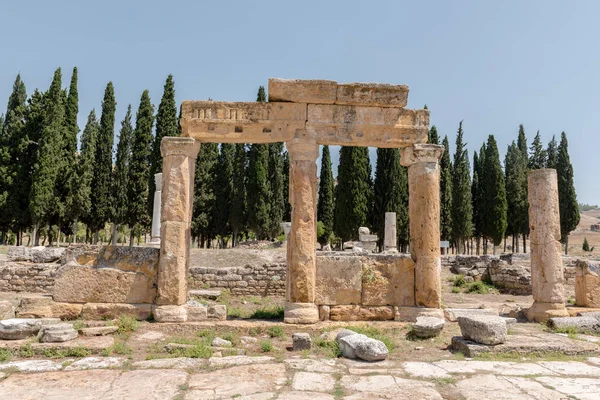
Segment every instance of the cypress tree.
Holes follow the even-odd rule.
[[[498,246],[504,237],[507,226],[507,202],[504,175],[500,161],[497,145],[493,135],[489,135],[485,153],[484,168],[484,174],[481,178],[482,197],[487,207],[486,212],[482,213],[483,229],[483,234],[492,241],[494,246]]]
[[[436,126],[434,125],[433,125],[428,132],[428,143],[431,144],[439,144],[439,137]]]
[[[367,147],[359,147],[343,146],[340,151],[340,161],[338,169],[338,182],[335,195],[335,206],[334,229],[337,235],[344,241],[355,239],[358,237],[358,228],[367,224],[371,206],[372,196],[371,169]]]
[[[574,185],[574,174],[568,151],[568,143],[566,133],[562,131],[560,143],[558,147],[557,169],[559,200],[561,235],[562,240],[565,245],[565,254],[568,254],[568,234],[575,229],[580,221],[580,212]]]
[[[523,252],[527,253],[526,242],[528,233],[529,235],[528,194],[527,174],[529,162],[528,146],[523,124],[520,124],[518,133],[517,146],[519,149],[521,154],[520,161],[520,169],[523,175],[522,182],[523,187],[522,192],[523,197],[520,203],[522,207],[518,213],[519,217],[518,222],[519,227],[516,227],[518,233],[522,234],[523,244]],[[517,244],[517,253],[518,251],[518,241]]]
[[[584,237],[584,240],[582,246],[582,250],[588,252],[590,251],[590,247],[586,237]]]
[[[523,124],[520,124],[519,127],[518,133],[517,146],[523,155],[528,158],[528,148],[526,136]]]
[[[39,245],[39,228],[45,223],[49,223],[58,200],[55,191],[57,178],[61,165],[61,153],[65,131],[64,121],[65,117],[65,110],[61,85],[62,78],[61,69],[57,68],[46,98],[44,111],[43,128],[39,144],[39,157],[33,171],[32,184],[30,195],[29,207],[33,224],[33,241],[35,246]]]
[[[283,188],[284,196],[284,212],[283,221],[291,221],[291,206],[289,202],[289,170],[290,166],[289,153],[286,151],[284,151],[283,156],[283,182],[284,190]]]
[[[539,130],[537,133],[531,146],[531,150],[529,159],[528,168],[533,170],[538,169],[545,168],[547,161],[547,157],[546,152],[543,148]]]
[[[234,247],[238,245],[238,235],[245,229],[246,213],[246,183],[247,165],[246,144],[236,144],[235,146],[234,165],[232,179],[233,183],[232,204],[231,211],[229,215],[229,223],[232,229],[233,241],[232,246]]]
[[[408,221],[408,212],[406,199],[407,177],[406,171],[400,164],[400,153],[398,149],[394,148],[378,148],[376,166],[375,179],[373,187],[373,207],[372,218],[374,231],[378,234],[380,247],[382,246],[385,232],[385,212],[396,212],[396,218],[397,236],[396,241],[401,238],[403,247],[405,239],[403,234]]]
[[[218,166],[216,180],[216,192],[215,221],[216,234],[220,235],[221,243],[221,247],[225,249],[227,242],[226,237],[232,233],[230,222],[233,202],[234,188],[234,180],[233,182],[234,170],[235,145],[225,143],[221,145],[218,161]]]
[[[451,162],[448,137],[445,135],[442,143],[444,147],[444,152],[440,161],[440,229],[441,239],[450,241],[452,237],[452,166]]]
[[[113,223],[113,235],[112,244],[117,246],[118,230],[120,224],[127,223],[129,215],[128,210],[128,188],[129,168],[132,156],[132,144],[133,134],[131,104],[128,104],[127,113],[122,121],[119,136],[119,141],[117,146],[116,161],[114,170],[113,189],[113,193],[112,198],[114,202],[112,209],[114,213],[112,217]]]
[[[96,145],[96,149],[94,175],[92,182],[92,206],[89,230],[95,233],[94,240],[95,244],[98,240],[98,231],[103,228],[106,222],[108,222],[112,214],[111,209],[112,201],[111,197],[112,167],[112,153],[114,137],[114,131],[116,104],[113,85],[110,81],[106,87],[102,104],[102,110],[100,120],[100,128]]]
[[[194,188],[195,192],[193,209],[192,224],[192,235],[199,240],[200,247],[204,247],[204,243],[208,242],[209,248],[211,240],[215,238],[214,220],[216,203],[216,182],[219,154],[218,144],[214,143],[202,143],[196,162],[195,184]]]
[[[152,215],[154,202],[154,195],[156,188],[154,174],[162,172],[162,157],[160,151],[160,145],[163,137],[172,136],[178,136],[180,133],[179,119],[177,117],[177,108],[175,100],[175,94],[173,76],[169,74],[164,85],[163,94],[158,109],[156,117],[156,130],[152,150],[150,163],[151,165],[148,179],[149,183],[148,200],[148,209],[149,215]]]
[[[558,151],[557,144],[554,134],[552,138],[552,139],[549,143],[546,151],[547,157],[546,169],[547,168],[557,169]]]
[[[73,223],[73,230],[74,242],[77,243],[77,225],[80,220],[85,223],[89,223],[89,214],[92,206],[91,201],[91,189],[94,176],[96,149],[96,142],[100,127],[99,123],[96,117],[95,110],[92,109],[88,116],[86,125],[83,131],[81,139],[81,146],[79,154],[76,159],[75,172],[71,175],[69,193],[67,200],[67,208]]]
[[[259,88],[257,94],[257,102],[266,102],[267,100],[266,94],[264,86],[259,86]]]
[[[334,211],[334,199],[333,197],[334,185],[331,160],[329,146],[326,145],[322,147],[321,165],[318,197],[317,212],[317,221],[322,222],[324,229],[323,235],[317,239],[321,245],[325,245],[329,243],[333,233]]]
[[[473,228],[472,216],[473,216],[472,206],[470,165],[468,155],[468,150],[464,149],[463,136],[462,121],[460,121],[456,142],[456,152],[454,156],[452,184],[452,231],[453,239],[457,246],[459,252],[463,249],[464,241],[471,236]]]
[[[269,208],[270,212],[269,217],[270,228],[269,229],[269,238],[274,239],[281,231],[281,224],[285,210],[284,199],[283,153],[283,143],[270,143],[268,146],[268,182],[270,186],[269,195],[270,195]]]
[[[13,91],[9,97],[7,109],[4,119],[0,124],[0,229],[4,235],[10,227],[19,229],[26,209],[26,198],[18,197],[22,194],[22,187],[25,182],[20,181],[23,172],[24,148],[22,141],[25,134],[25,123],[27,111],[25,84],[18,73],[13,86]]]
[[[473,157],[473,176],[471,188],[472,203],[473,215],[473,235],[476,239],[476,251],[479,255],[479,251],[480,239],[482,234],[481,209],[480,207],[481,203],[481,198],[480,169],[480,163],[478,154],[475,150]]]
[[[139,107],[136,116],[136,122],[131,145],[131,157],[128,169],[127,191],[129,214],[128,223],[131,230],[130,239],[130,246],[132,246],[136,228],[139,230],[150,225],[150,218],[147,211],[148,185],[148,178],[150,167],[150,159],[152,140],[152,131],[154,120],[154,108],[151,102],[148,90],[145,90],[142,94]]]

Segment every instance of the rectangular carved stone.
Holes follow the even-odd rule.
[[[139,320],[146,320],[152,313],[152,304],[134,304],[112,303],[87,303],[83,305],[81,317],[84,319],[113,319],[118,317],[121,315],[130,315]]]
[[[360,257],[354,256],[317,256],[316,279],[316,304],[321,305],[343,305],[360,304],[361,300],[362,280],[362,267]]]
[[[268,89],[269,102],[286,102],[305,103],[328,104],[332,104],[336,101],[337,85],[336,81],[320,80],[290,80],[275,78],[269,78]]]
[[[414,289],[414,271],[415,265],[413,260],[407,255],[400,256],[376,256],[362,257],[362,299],[361,304],[365,306],[396,305],[395,306],[415,306]]]
[[[156,300],[156,304],[163,305],[181,305],[185,303],[187,299],[187,281],[190,238],[189,225],[185,222],[167,221],[163,221],[161,225],[161,250],[159,262],[158,281],[158,295]]]
[[[192,101],[183,101],[182,106],[182,114],[181,123],[183,136],[192,137],[203,142],[232,143],[260,143],[281,142],[291,140],[296,129],[303,129],[306,121],[306,104],[280,103]]]
[[[185,155],[173,155],[168,157],[163,157],[163,166],[164,188],[161,200],[162,204],[161,217],[161,222],[168,221],[176,221],[183,222],[187,220],[191,214],[191,208],[190,195],[193,191],[193,182],[191,178],[193,171],[195,160]]]
[[[398,108],[405,107],[407,103],[409,88],[407,85],[396,85],[376,83],[345,83],[337,85],[337,93],[336,104],[359,105],[385,107],[396,107]]]
[[[331,307],[330,312],[330,319],[333,321],[373,321],[394,320],[394,307],[388,306],[378,306],[374,307],[353,305],[340,305]]]
[[[315,135],[318,144],[337,145],[366,146],[389,148],[398,148],[426,142],[429,122],[429,110],[413,110],[396,108],[370,107],[346,105],[325,105],[309,104],[306,127],[307,131]]]

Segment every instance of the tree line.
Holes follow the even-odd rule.
[[[29,233],[29,244],[38,245],[42,236],[51,243],[65,240],[72,242],[124,241],[124,233],[129,232],[129,245],[149,231],[153,206],[154,174],[162,170],[160,143],[163,137],[180,135],[173,77],[168,75],[156,114],[147,89],[143,92],[135,117],[130,104],[120,125],[117,144],[114,152],[116,100],[112,81],[106,86],[99,120],[94,109],[89,112],[85,126],[80,136],[77,120],[78,111],[77,68],[73,69],[69,88],[62,88],[61,68],[55,71],[50,88],[44,92],[37,89],[28,97],[21,76],[17,75],[5,114],[0,117],[0,232],[3,243],[23,244],[24,233]],[[523,126],[519,126],[518,139],[509,145],[502,165],[495,137],[491,134],[470,162],[461,122],[458,129],[454,156],[450,154],[447,134],[441,141],[445,151],[440,162],[440,228],[442,240],[448,240],[457,253],[487,251],[489,243],[495,248],[507,237],[511,237],[513,250],[518,251],[521,237],[524,252],[528,233],[527,170],[546,167],[557,169],[563,241],[580,222],[566,135],[563,131],[559,144],[554,138],[544,147],[538,132],[529,148]],[[220,247],[235,246],[245,239],[281,240],[281,221],[290,221],[291,208],[288,202],[289,157],[283,143],[259,144],[228,144],[206,143],[201,146],[196,162],[195,187],[192,221],[192,238],[200,247]],[[374,174],[370,163],[368,147],[341,147],[337,178],[333,177],[329,146],[322,146],[317,206],[318,240],[322,245],[357,239],[359,226],[369,226],[383,241],[385,212],[396,212],[398,246],[405,251],[409,243],[408,189],[407,167],[401,166],[399,149],[378,149]],[[429,143],[440,144],[440,136],[433,125],[428,134]],[[256,101],[266,102],[265,88],[260,86]]]

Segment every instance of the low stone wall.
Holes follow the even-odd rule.
[[[286,275],[287,267],[285,263],[282,264],[248,265],[241,267],[194,267],[190,268],[190,278],[189,285],[190,289],[211,288],[219,288],[228,289],[232,294],[237,295],[278,296],[284,296],[286,291]]]
[[[19,262],[8,261],[0,265],[0,291],[23,292],[52,293],[56,273],[61,264],[55,263],[41,263]]]
[[[442,264],[449,267],[451,271],[456,274],[461,274],[474,280],[482,280],[491,282],[493,285],[509,293],[519,295],[531,295],[531,278],[530,259],[529,254],[505,254],[498,256],[491,255],[471,256],[450,256],[444,257]],[[565,285],[573,289],[575,284],[577,259],[572,257],[563,257]]]

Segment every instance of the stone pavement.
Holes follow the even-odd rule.
[[[568,399],[593,400],[600,399],[600,358],[588,358],[585,362],[577,361],[504,362],[465,360],[446,360],[435,362],[390,362],[368,363],[342,359],[332,360],[300,358],[281,360],[266,356],[260,357],[233,356],[206,360],[178,358],[134,362],[118,357],[89,357],[77,360],[26,360],[0,364],[0,398],[5,399],[139,399],[161,399],[202,400],[225,399],[252,400],[299,400],[442,399],[525,399],[548,400]]]

